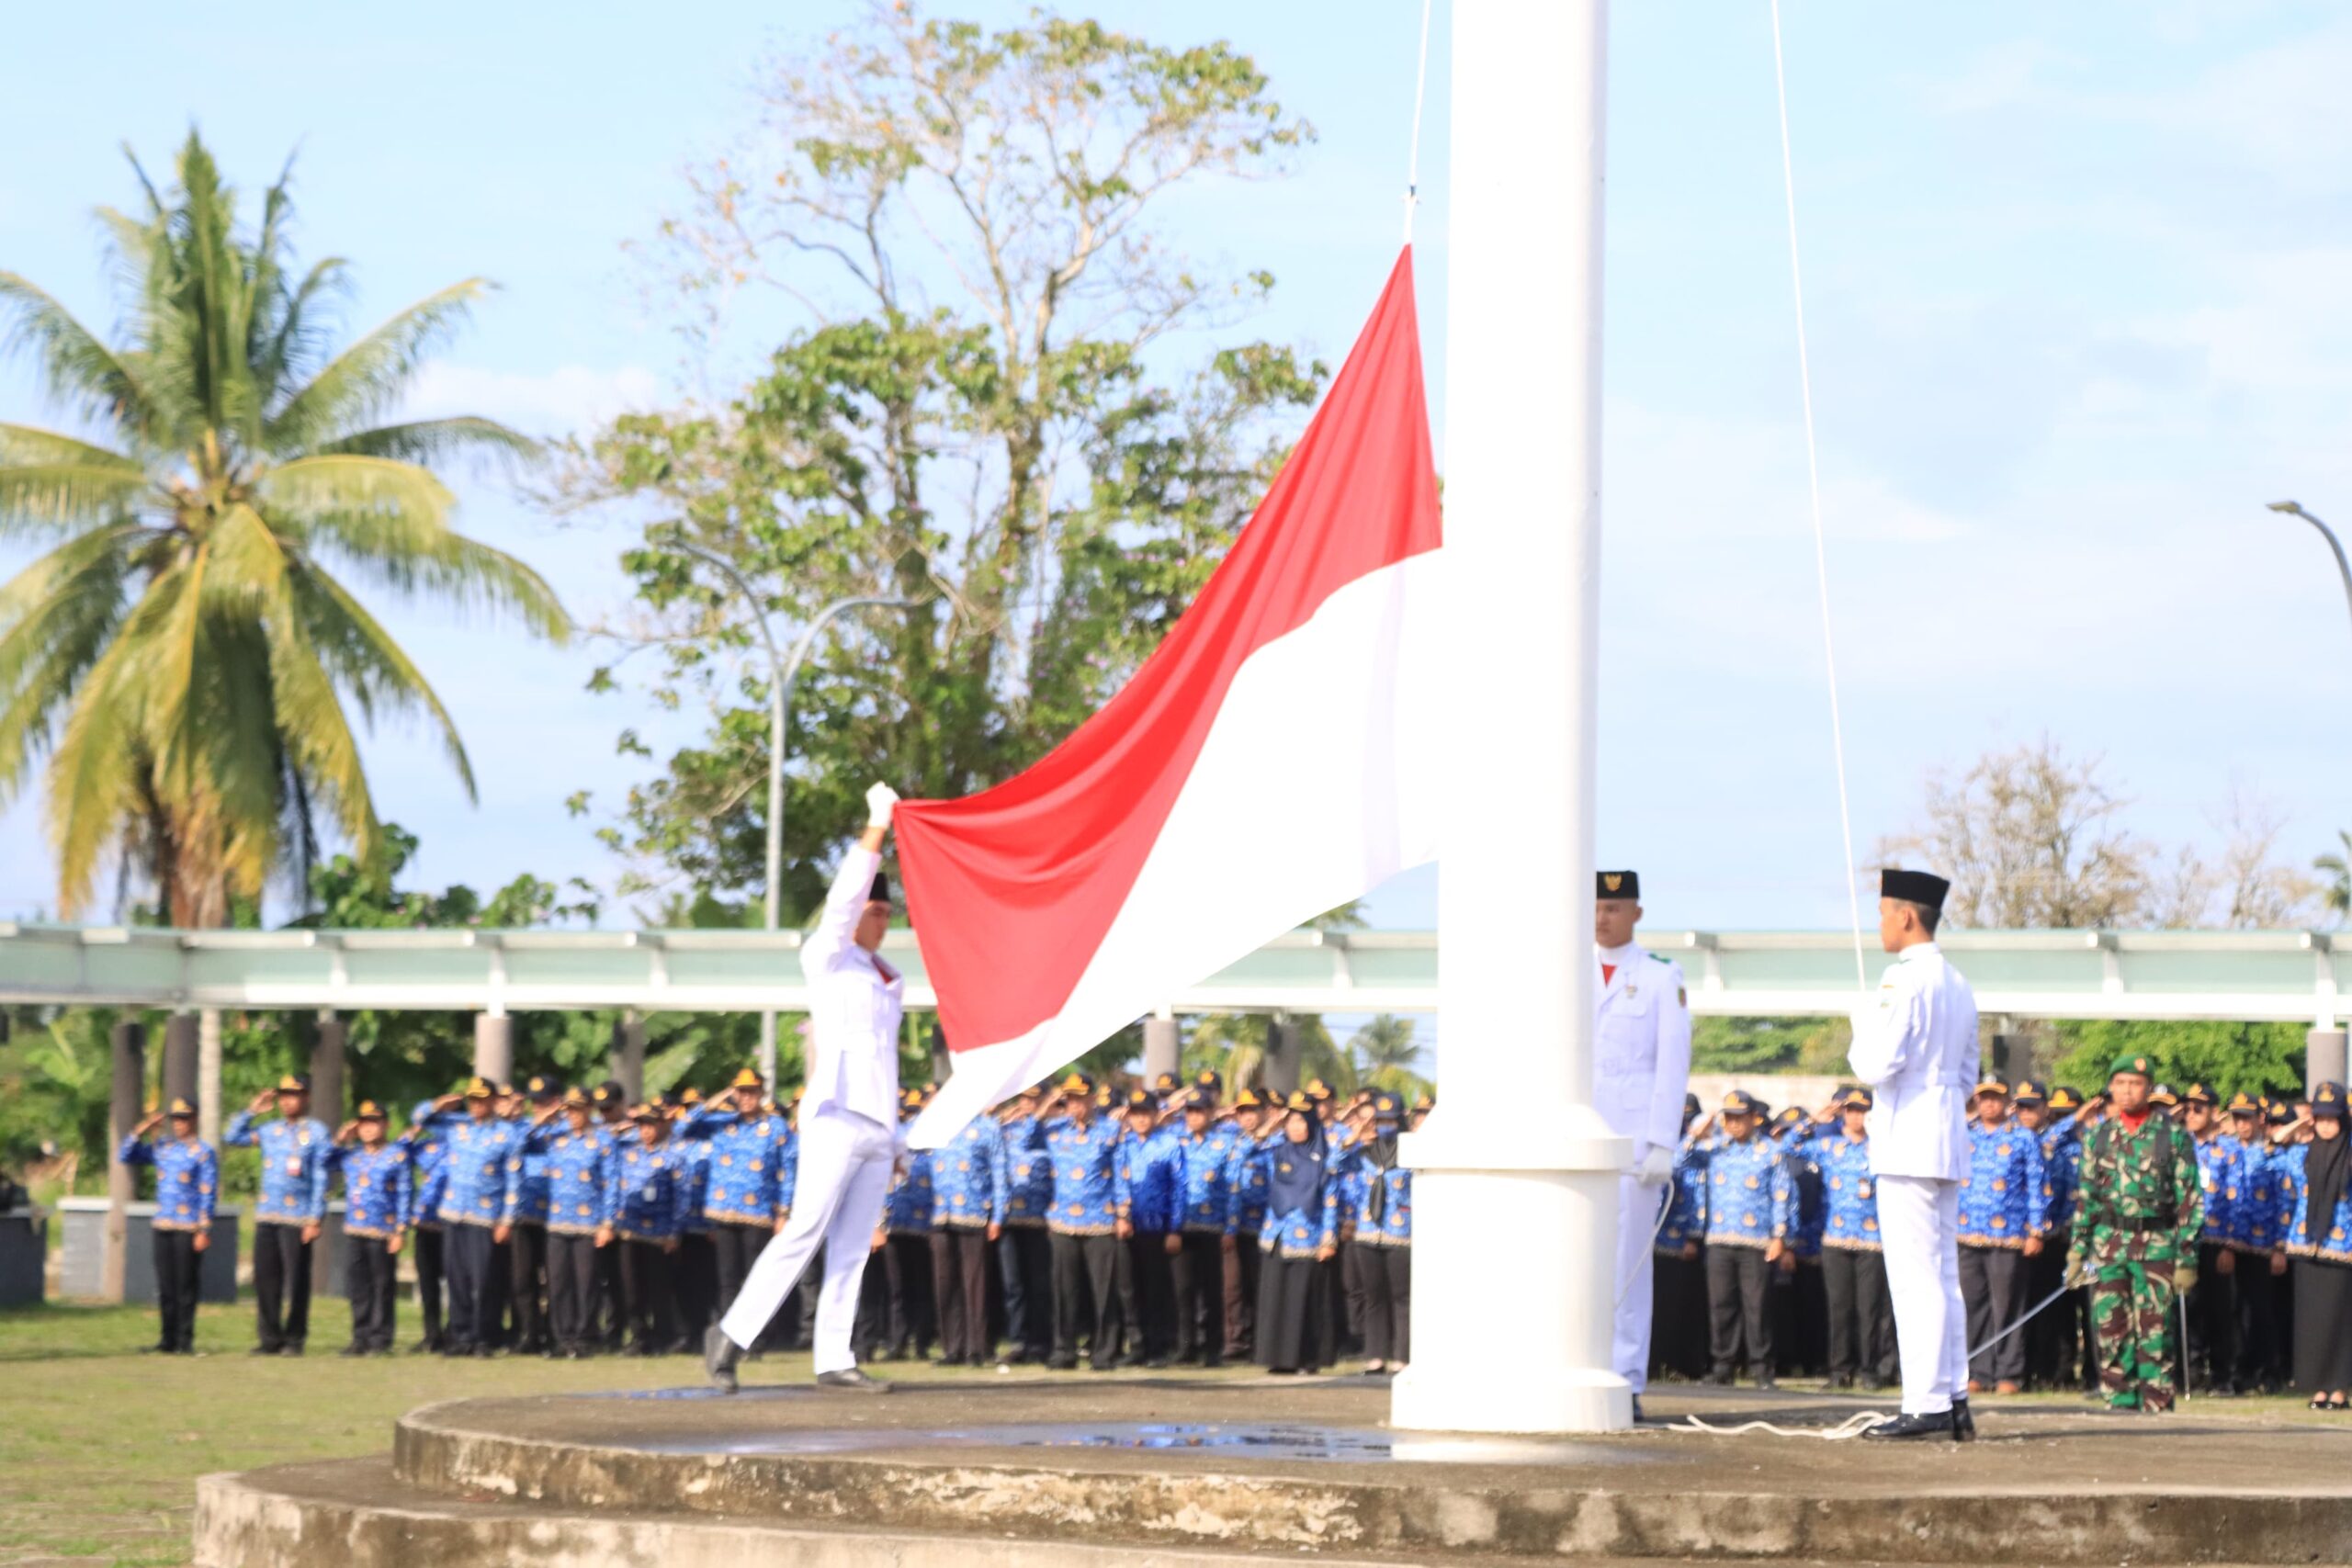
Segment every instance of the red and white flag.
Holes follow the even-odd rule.
[[[1052,753],[1005,784],[963,800],[902,803],[896,816],[905,892],[954,1061],[954,1073],[910,1134],[916,1147],[941,1145],[978,1112],[1066,1066],[1170,998],[1318,914],[1437,854],[1439,504],[1424,396],[1408,247],[1314,420],[1235,545],[1158,649],[1112,699]]]

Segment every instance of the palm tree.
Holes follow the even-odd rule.
[[[44,756],[47,813],[64,914],[78,913],[107,853],[151,876],[168,919],[183,927],[221,924],[233,898],[256,899],[274,869],[308,863],[322,814],[363,859],[374,851],[379,826],[348,711],[422,716],[472,796],[471,767],[447,712],[422,674],[330,565],[392,597],[514,614],[536,635],[560,641],[569,624],[551,590],[529,567],[449,528],[452,497],[426,464],[462,455],[527,457],[537,444],[485,418],[376,423],[488,286],[472,278],[429,296],[337,353],[329,307],[347,285],[347,264],[331,257],[296,276],[287,240],[291,210],[286,174],[266,193],[257,232],[239,227],[233,193],[192,130],[166,194],[132,161],[146,199],[139,217],[103,208],[125,324],[109,345],[26,277],[0,270],[0,351],[31,355],[53,401],[103,441],[0,423],[0,541],[60,541],[0,590],[0,804],[17,795]]]
[[[1387,1013],[1374,1016],[1351,1036],[1348,1048],[1357,1066],[1361,1081],[1373,1087],[1408,1093],[1419,1092],[1425,1081],[1413,1070],[1421,1052],[1416,1038],[1416,1021]]]
[[[2315,857],[2313,868],[2324,874],[2329,879],[2323,895],[2325,907],[2337,917],[2339,924],[2352,913],[2352,831],[2339,829],[2340,851]]]

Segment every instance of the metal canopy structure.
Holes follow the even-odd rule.
[[[517,1011],[629,1008],[646,1011],[802,1010],[798,932],[715,931],[197,931],[0,923],[0,1003],[132,1005],[158,1009]],[[2018,1017],[2292,1021],[2328,1030],[2343,1016],[2339,996],[2352,988],[2352,943],[2319,931],[2039,931],[1950,933],[1942,944],[1974,985],[1983,1012]],[[1408,1012],[1437,1009],[1438,944],[1430,931],[1295,931],[1165,1001],[1159,1011]],[[1682,964],[1693,1010],[1702,1014],[1782,1017],[1843,1014],[1853,1004],[1851,936],[1845,932],[1649,931],[1643,944]],[[909,1005],[924,1010],[935,1006],[912,931],[889,936],[883,953],[909,976]],[[1559,962],[1557,954],[1519,953],[1521,969]],[[1888,960],[1871,953],[1873,976]]]

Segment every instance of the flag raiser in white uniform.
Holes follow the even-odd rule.
[[[1971,1162],[1964,1111],[1979,1063],[1978,1012],[1970,986],[1931,940],[1906,946],[1884,974],[1874,1005],[1856,1010],[1849,1066],[1875,1095],[1867,1122],[1890,1296],[1896,1322],[1905,1415],[1935,1415],[1949,1411],[1966,1388],[1966,1322],[1958,1277],[1957,1213],[1959,1185]]]
[[[1597,1006],[1594,1103],[1613,1132],[1633,1141],[1632,1167],[1620,1177],[1618,1244],[1612,1278],[1621,1293],[1615,1303],[1611,1362],[1637,1395],[1645,1391],[1653,1317],[1653,1272],[1648,1261],[1665,1184],[1643,1179],[1651,1149],[1672,1155],[1679,1141],[1690,1068],[1691,1025],[1683,975],[1678,965],[1630,942],[1597,952],[1601,981]]]
[[[879,1223],[899,1139],[898,1036],[903,1010],[904,977],[854,941],[856,926],[875,889],[880,852],[860,845],[846,851],[817,926],[802,947],[801,961],[809,989],[811,1029],[793,1207],[786,1228],[764,1247],[719,1325],[736,1347],[751,1347],[797,1280],[821,1240],[827,1261],[815,1323],[813,1371],[821,1374],[854,1367],[850,1343],[869,1240]]]

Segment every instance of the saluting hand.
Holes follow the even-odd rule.
[[[274,1101],[274,1090],[266,1089],[258,1093],[249,1103],[247,1109],[249,1113],[257,1114],[269,1109]]]

